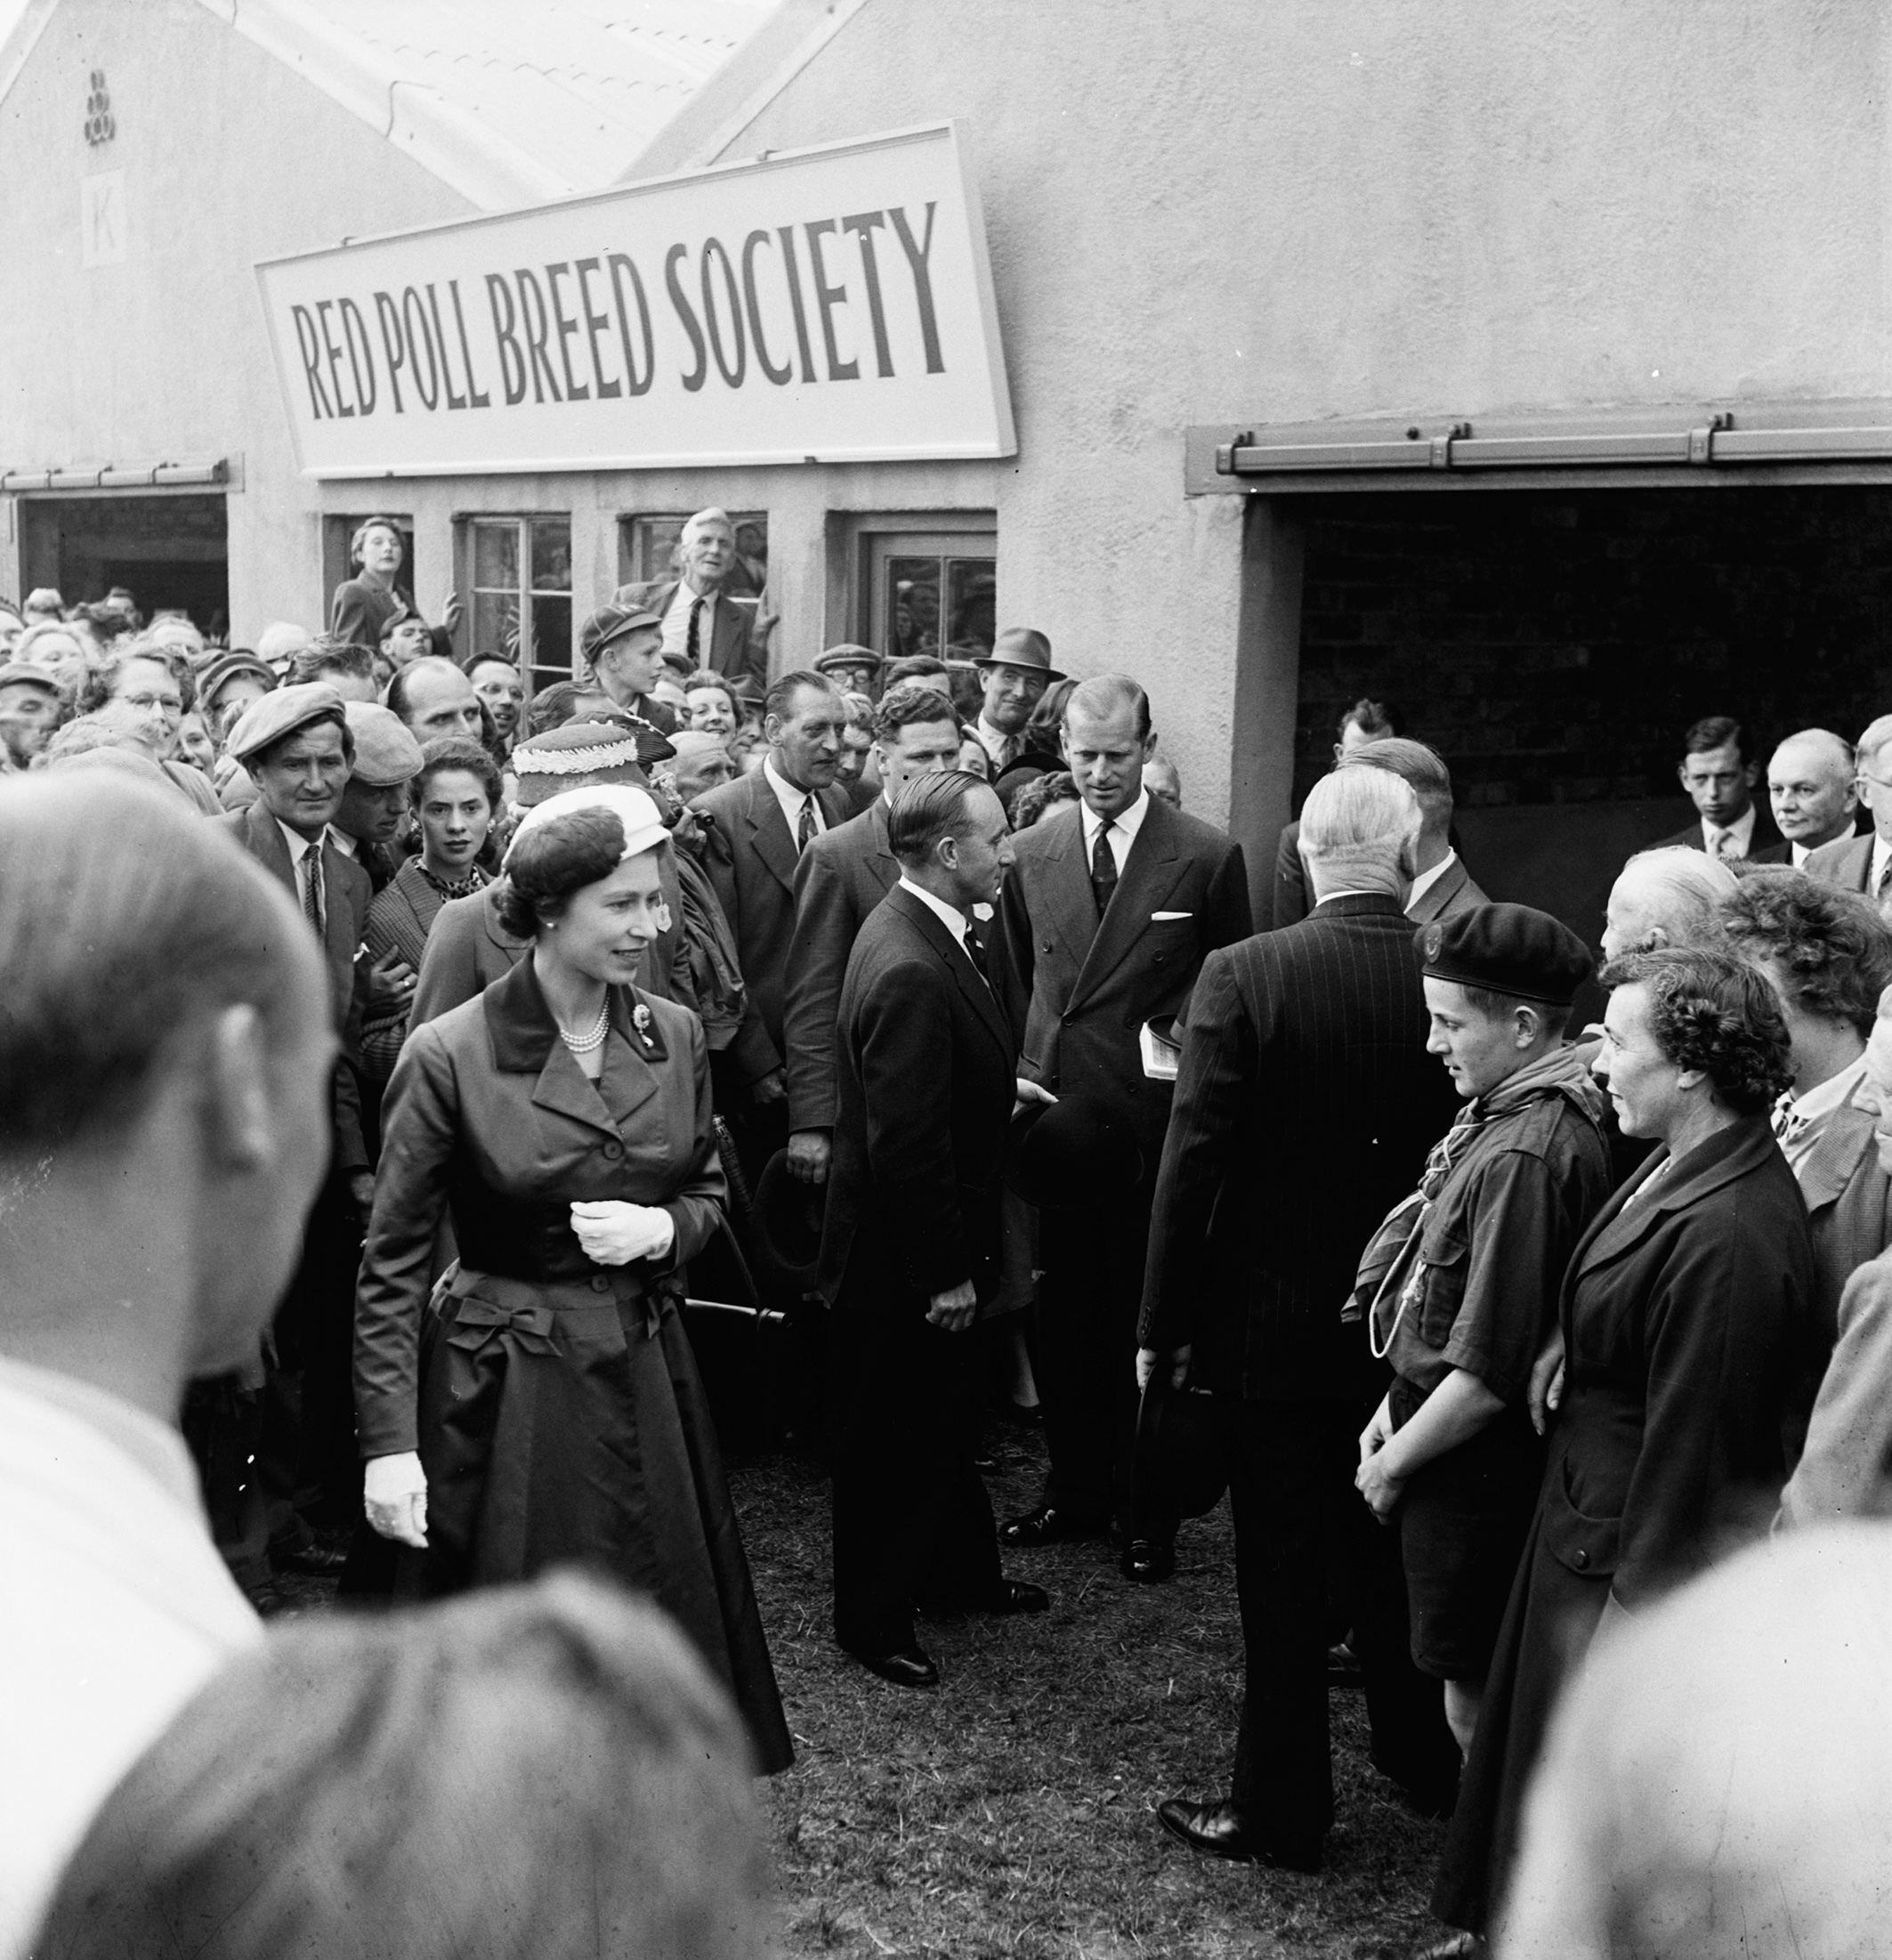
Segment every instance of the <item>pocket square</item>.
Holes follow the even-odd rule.
[[[1185,911],[1154,911],[1151,915],[1152,922],[1161,922],[1189,919],[1193,916],[1193,912]]]

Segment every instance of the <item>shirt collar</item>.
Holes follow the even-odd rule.
[[[1724,831],[1736,839],[1741,855],[1750,855],[1758,814],[1758,806],[1751,802],[1741,817],[1726,826],[1714,825],[1703,817],[1701,824],[1705,849],[1712,855],[1714,838]]]
[[[1446,854],[1438,863],[1415,878],[1405,903],[1409,911],[1457,861],[1455,850],[1449,846]]]
[[[970,925],[965,916],[956,909],[902,874],[898,881],[900,886],[916,896],[937,916],[952,935],[956,942],[963,946]]]
[[[1791,1106],[1793,1113],[1810,1123],[1821,1122],[1848,1103],[1860,1086],[1865,1071],[1866,1058],[1863,1053],[1852,1065],[1795,1098]]]
[[[358,860],[360,848],[360,840],[332,824],[327,833],[327,840],[343,855],[352,860]]]
[[[1123,833],[1127,845],[1133,843],[1148,813],[1151,798],[1147,789],[1140,789],[1136,799],[1128,809],[1111,821],[1113,826]],[[1087,849],[1093,848],[1104,822],[1087,806],[1080,803],[1083,833]]]
[[[1867,889],[1868,895],[1876,892],[1886,869],[1888,857],[1892,857],[1892,845],[1874,830],[1872,840]]]
[[[316,847],[315,844],[277,817],[277,821],[287,845],[293,864],[299,868],[304,855]]]

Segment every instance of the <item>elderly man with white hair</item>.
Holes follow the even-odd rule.
[[[1813,727],[1789,736],[1777,746],[1767,765],[1767,781],[1771,806],[1783,841],[1754,854],[1755,860],[1805,869],[1813,853],[1823,846],[1851,839],[1857,805],[1855,752],[1851,744],[1831,731]]]
[[[753,614],[748,606],[738,603],[725,588],[737,563],[734,528],[727,512],[714,507],[697,512],[685,522],[677,549],[678,578],[635,582],[618,589],[615,603],[655,613],[663,622],[662,653],[681,656],[685,673],[708,669],[735,681],[748,674],[765,684],[766,654],[752,640]]]
[[[1400,1547],[1353,1491],[1360,1435],[1392,1379],[1360,1318],[1342,1322],[1362,1247],[1424,1170],[1429,1146],[1451,1126],[1458,1098],[1426,1049],[1427,1015],[1405,901],[1416,871],[1421,811],[1411,786],[1389,771],[1343,768],[1314,785],[1302,811],[1299,846],[1316,903],[1305,920],[1208,953],[1193,993],[1155,1197],[1139,1336],[1138,1376],[1212,1391],[1231,1431],[1238,1587],[1246,1653],[1246,1688],[1229,1795],[1223,1801],[1168,1800],[1158,1810],[1163,1826],[1199,1852],[1313,1870],[1334,1816],[1326,1676],[1328,1574],[1345,1570],[1356,1579],[1349,1613],[1365,1677],[1374,1762],[1427,1808],[1450,1808],[1459,1761],[1435,1686],[1412,1665]]]
[[[1876,717],[1860,735],[1856,749],[1856,786],[1859,798],[1872,818],[1872,831],[1827,844],[1812,853],[1805,867],[1810,873],[1845,889],[1863,893],[1872,900],[1884,916],[1892,916],[1892,714]]]
[[[1602,948],[1605,959],[1665,947],[1716,944],[1721,936],[1720,909],[1736,888],[1736,879],[1723,862],[1685,846],[1666,846],[1635,854],[1619,875],[1606,902]]]

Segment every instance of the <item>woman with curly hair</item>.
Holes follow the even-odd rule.
[[[1665,949],[1617,959],[1600,976],[1611,991],[1596,1068],[1626,1134],[1653,1138],[1659,1147],[1605,1206],[1577,1246],[1561,1291],[1559,1381],[1543,1389],[1548,1356],[1532,1390],[1556,1411],[1536,1511],[1508,1608],[1432,1906],[1438,1916],[1464,1932],[1435,1951],[1474,1952],[1499,1904],[1516,1849],[1523,1801],[1559,1695],[1598,1633],[1767,1530],[1785,1474],[1783,1429],[1813,1327],[1814,1256],[1800,1190],[1771,1131],[1770,1109],[1791,1077],[1788,1031],[1773,986],[1757,968],[1722,952]]]
[[[1736,890],[1723,906],[1724,925],[1732,948],[1759,966],[1780,995],[1791,1044],[1791,1086],[1775,1106],[1773,1128],[1799,1185],[1811,1218],[1823,1363],[1834,1338],[1840,1295],[1853,1272],[1892,1245],[1892,1182],[1881,1168],[1873,1139],[1873,1116],[1856,1101],[1866,1076],[1866,1049],[1882,992],[1892,983],[1892,931],[1864,897],[1784,867],[1746,868]]]

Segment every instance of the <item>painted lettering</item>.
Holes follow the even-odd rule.
[[[554,402],[562,400],[547,352],[550,322],[544,297],[534,274],[529,269],[516,269],[514,276],[519,290],[521,320],[528,344],[535,401],[542,402],[548,389]]]
[[[835,332],[834,309],[847,303],[845,285],[828,285],[821,242],[823,236],[837,232],[835,221],[822,220],[805,224],[804,229],[807,240],[828,362],[829,380],[836,381],[859,378],[859,364],[857,360],[840,360]]]
[[[401,330],[399,310],[388,292],[377,290],[373,296],[390,377],[391,390],[396,414],[405,414],[404,406],[399,384],[399,371],[406,363],[406,343]]]
[[[642,279],[634,262],[627,255],[614,253],[608,255],[620,338],[627,369],[627,388],[634,398],[649,391],[654,378],[654,344],[652,323]],[[639,319],[643,353],[642,374],[633,351],[624,282],[626,273],[629,279]]]
[[[506,406],[517,405],[523,399],[526,385],[526,363],[515,333],[517,317],[510,287],[502,276],[489,273],[484,276],[500,362]]]
[[[682,377],[682,385],[688,393],[700,390],[707,376],[707,355],[701,328],[682,288],[677,271],[679,263],[688,256],[688,247],[681,243],[670,247],[666,258],[666,283],[675,309],[691,342],[695,360],[694,369]]]
[[[878,375],[882,377],[892,377],[894,373],[890,349],[879,279],[873,231],[885,223],[885,212],[876,211],[843,217],[842,229],[858,234]]]
[[[748,325],[758,366],[772,385],[782,385],[793,379],[793,367],[786,364],[778,369],[772,360],[765,340],[756,281],[754,255],[757,245],[772,245],[769,233],[763,229],[750,231],[742,249],[742,280]]]
[[[327,316],[336,303],[332,301],[321,301],[317,304],[317,315],[326,357],[333,397],[339,417],[353,418],[356,410],[344,397],[338,372],[341,351],[336,344]]]
[[[412,287],[404,289],[401,315],[408,339],[410,378],[424,407],[433,412],[438,406],[440,393],[439,357],[426,315],[424,304],[416,289]],[[420,353],[424,345],[428,376],[424,385],[421,379]]]
[[[360,415],[364,417],[373,415],[377,399],[377,385],[367,326],[355,301],[344,296],[338,303],[344,340],[350,362]]]
[[[929,263],[936,204],[931,200],[926,204],[924,241],[917,245],[902,207],[890,207],[888,214],[905,255],[914,283],[928,374],[945,371],[937,326]]]
[[[813,384],[816,378],[796,259],[792,226],[782,226],[777,231],[783,254],[801,368],[801,378],[805,384]]]
[[[551,316],[557,330],[561,362],[564,377],[566,399],[572,401],[589,401],[590,388],[574,378],[570,358],[570,339],[578,331],[578,321],[564,315],[559,291],[559,279],[572,276],[570,262],[557,262],[545,266]]]
[[[319,374],[320,347],[313,319],[302,304],[292,304],[291,311],[311,396],[312,419],[335,418]]]
[[[579,303],[587,332],[595,392],[600,400],[617,398],[622,394],[622,385],[614,378],[607,377],[602,369],[599,348],[599,334],[610,325],[609,312],[593,311],[594,302],[587,284],[591,275],[601,271],[601,260],[594,256],[577,260],[574,268],[578,285]]]
[[[730,388],[740,389],[745,378],[747,354],[741,302],[733,265],[720,240],[712,237],[702,246],[700,279],[706,329],[720,375]],[[712,252],[721,269],[735,350],[732,360],[725,357],[721,320],[712,280]]]
[[[455,315],[470,405],[475,409],[485,409],[490,406],[490,396],[477,388],[470,355],[470,349],[457,279],[449,281],[449,295]]]
[[[430,281],[426,288],[428,310],[432,325],[432,342],[438,349],[442,385],[449,411],[465,409],[467,405],[466,397],[456,392],[451,373],[450,354],[443,328],[435,285]]]

